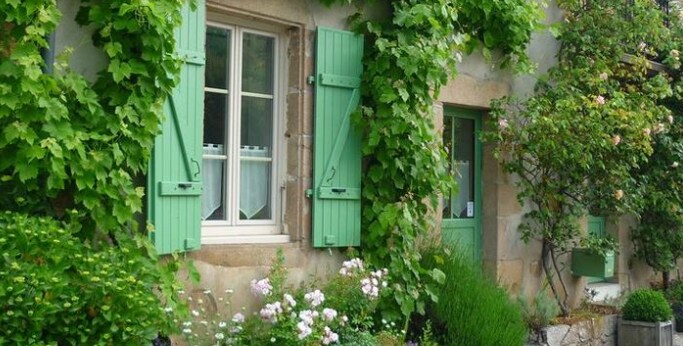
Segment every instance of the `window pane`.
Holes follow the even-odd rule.
[[[274,38],[250,33],[244,33],[243,38],[243,42],[242,91],[272,95],[273,91],[274,65]]]
[[[264,220],[271,219],[272,212],[270,195],[271,189],[271,162],[263,160],[272,154],[266,149],[262,147],[242,147],[240,150],[240,189],[239,208],[240,220]]]
[[[226,126],[227,110],[228,96],[224,94],[205,92],[205,99],[204,122],[204,145],[217,145],[221,150],[215,154],[225,155],[226,132],[227,128]]]
[[[271,219],[272,212],[270,204],[272,144],[273,122],[272,118],[273,110],[272,100],[245,96],[242,100],[240,156],[240,219]]]
[[[205,86],[210,87],[224,89],[228,89],[229,68],[228,70],[230,55],[230,45],[229,45],[231,34],[229,30],[223,28],[219,28],[208,26],[206,36],[206,47]]]
[[[240,144],[242,147],[247,146],[252,146],[263,147],[269,150],[272,146],[273,124],[273,101],[268,99],[245,96],[241,98],[242,102]]]
[[[225,176],[225,160],[217,159],[203,159],[203,170],[202,175],[204,187],[202,205],[202,219],[207,220],[225,220],[224,188]],[[216,154],[217,148],[204,146],[203,151],[204,154]]]

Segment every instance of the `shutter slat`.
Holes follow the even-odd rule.
[[[362,65],[363,37],[350,32],[318,27],[317,31],[315,101],[314,148],[314,175],[312,199],[313,208],[313,246],[318,247],[343,247],[360,245],[361,144],[359,132],[350,124],[350,115],[359,106]]]
[[[176,53],[183,62],[180,73],[180,82],[164,106],[165,118],[161,126],[161,133],[155,140],[148,177],[148,219],[154,226],[154,231],[150,235],[159,253],[163,254],[198,249],[200,245],[201,233],[201,200],[202,184],[201,179],[203,108],[203,87],[204,71],[205,7],[203,1],[199,1],[196,10],[192,11],[187,3],[183,9],[183,23],[176,31]]]

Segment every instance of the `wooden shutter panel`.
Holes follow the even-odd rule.
[[[359,133],[350,123],[350,115],[358,108],[360,97],[360,86],[362,69],[363,37],[354,33],[318,27],[317,32],[315,95],[314,157],[314,175],[312,197],[313,219],[313,247],[340,247],[360,245],[361,150],[361,143]]]
[[[201,226],[201,202],[202,184],[201,180],[204,70],[205,10],[204,1],[198,1],[197,8],[192,11],[186,1],[183,11],[183,24],[175,31],[177,53],[184,62],[181,68],[180,82],[164,106],[165,119],[162,125],[162,133],[155,140],[148,178],[148,216],[155,229],[150,235],[159,253],[166,254],[171,252],[192,250],[200,248]]]

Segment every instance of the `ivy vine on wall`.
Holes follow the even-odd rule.
[[[60,218],[71,214],[64,211],[76,208],[84,232],[91,236],[97,231],[109,233],[124,229],[135,213],[141,211],[143,189],[134,185],[133,178],[145,170],[162,115],[162,103],[175,84],[180,65],[173,54],[174,42],[173,30],[181,21],[180,9],[183,2],[172,0],[153,1],[139,0],[82,1],[77,20],[81,25],[89,25],[94,29],[93,43],[107,54],[108,62],[93,85],[68,66],[68,56],[64,56],[53,74],[44,74],[40,50],[47,47],[46,37],[54,31],[61,15],[54,0],[29,0],[23,1],[1,0],[0,22],[5,29],[0,36],[0,186],[0,206],[4,209]]]
[[[390,2],[391,15],[385,20],[369,20],[360,13],[352,17],[352,26],[366,37],[364,62],[362,110],[356,114],[354,121],[364,132],[363,152],[367,165],[366,178],[363,182],[362,251],[366,260],[376,266],[388,266],[390,271],[396,274],[394,286],[397,314],[407,318],[414,312],[423,313],[426,301],[437,300],[434,284],[444,281],[444,274],[438,270],[428,270],[420,265],[420,250],[418,244],[434,227],[434,215],[438,200],[438,193],[455,187],[447,169],[446,157],[440,137],[434,128],[432,108],[441,87],[457,74],[456,64],[460,56],[480,45],[487,54],[495,48],[504,53],[500,65],[513,67],[518,71],[529,71],[532,66],[525,50],[533,31],[538,27],[542,17],[537,3],[530,1],[493,1],[403,0]],[[350,0],[321,0],[325,4],[354,2]]]

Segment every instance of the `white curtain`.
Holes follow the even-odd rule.
[[[222,191],[223,179],[223,168],[225,160],[221,159],[203,159],[203,170],[202,174],[204,190],[203,191],[202,216],[203,220],[209,218],[215,211],[221,207],[223,190]],[[203,154],[212,155],[224,155],[224,146],[220,144],[204,144],[203,149]]]
[[[245,215],[247,219],[251,219],[269,204],[270,166],[270,152],[267,147],[249,146],[242,146],[240,149],[240,211]]]

